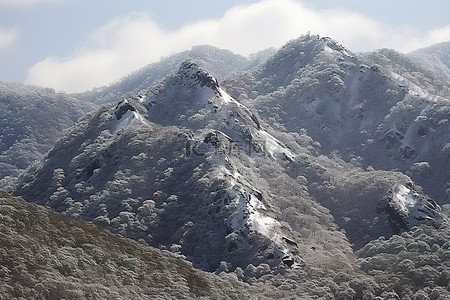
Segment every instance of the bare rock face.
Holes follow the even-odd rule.
[[[119,102],[117,106],[116,105],[116,110],[114,113],[118,121],[119,120],[120,120],[124,114],[125,114],[129,111],[136,111],[136,110],[128,101],[124,100],[120,102]]]

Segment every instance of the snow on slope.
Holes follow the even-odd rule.
[[[201,69],[190,60],[185,60],[181,66],[176,76],[168,78],[155,88],[151,89],[143,94],[139,99],[145,99],[143,103],[148,109],[149,120],[164,125],[175,125],[190,128],[196,130],[204,128],[211,130],[216,130],[228,136],[234,144],[241,148],[245,148],[249,155],[267,154],[273,156],[283,153],[292,159],[294,154],[283,146],[283,144],[261,127],[260,122],[253,112],[230,96],[225,90],[220,87],[217,80],[207,72]]]
[[[409,226],[416,226],[426,221],[431,221],[433,224],[438,222],[440,219],[438,212],[440,211],[440,207],[433,201],[424,197],[415,191],[403,185],[399,184],[394,187],[391,192],[392,194],[390,205],[395,208],[395,211],[402,216]]]
[[[114,125],[114,129],[111,131],[116,132],[121,129],[128,127],[138,126],[146,124],[145,119],[126,98],[118,103],[116,107],[110,110],[112,116],[113,116],[118,120]]]
[[[449,54],[450,46],[450,42],[443,42],[443,43],[432,45],[432,46],[414,51],[408,54],[408,56],[414,59],[419,64],[425,67],[434,71],[438,74],[446,76],[447,78],[450,77],[450,58]]]

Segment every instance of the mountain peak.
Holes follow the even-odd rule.
[[[297,51],[306,52],[304,53],[311,52],[316,54],[319,52],[323,51],[326,47],[337,52],[347,55],[349,55],[346,48],[335,40],[329,37],[321,37],[318,35],[304,35],[287,43],[283,48],[292,49],[296,49]]]
[[[182,63],[177,73],[177,75],[181,77],[183,81],[183,83],[189,86],[193,86],[198,84],[202,87],[206,86],[218,92],[219,85],[217,79],[208,72],[199,67],[197,64],[190,59],[185,59]]]
[[[308,34],[288,42],[266,61],[256,73],[258,80],[270,80],[270,85],[264,84],[265,88],[268,88],[286,84],[296,77],[303,77],[302,72],[313,67],[328,64],[339,64],[345,61],[349,62],[355,57],[340,44],[331,38]],[[258,92],[267,92],[270,90],[266,89]]]

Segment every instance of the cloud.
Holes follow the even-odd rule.
[[[254,4],[237,6],[229,10],[219,19],[203,20],[171,31],[163,30],[145,13],[133,13],[117,18],[92,33],[84,47],[67,58],[48,58],[40,62],[30,69],[26,83],[49,86],[70,92],[81,91],[108,84],[137,69],[172,53],[190,49],[193,45],[207,44],[226,49],[245,55],[270,47],[279,47],[286,42],[307,32],[332,37],[353,51],[367,51],[385,47],[405,52],[434,43],[450,40],[450,27],[436,28],[428,32],[423,33],[407,26],[392,28],[358,13],[342,9],[315,10],[295,0],[266,0]]]
[[[57,2],[60,0],[0,0],[0,6],[13,6],[20,7],[29,6],[40,3],[51,2]]]
[[[19,30],[16,28],[4,28],[0,26],[0,51],[3,51],[9,48],[14,44],[17,39],[19,35]]]

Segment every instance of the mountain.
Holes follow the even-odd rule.
[[[349,299],[403,299],[448,297],[450,273],[448,261],[449,213],[448,195],[449,163],[448,99],[445,86],[432,86],[424,72],[443,82],[444,76],[412,63],[410,57],[386,50],[356,55],[332,39],[307,35],[291,41],[259,64],[233,73],[220,80],[193,58],[180,61],[176,68],[145,83],[136,82],[132,94],[122,89],[115,97],[115,101],[104,105],[84,116],[60,138],[42,160],[21,173],[14,186],[14,193],[29,201],[44,205],[74,219],[84,219],[139,242],[171,253],[190,262],[192,266],[224,278],[248,283],[249,293],[256,298]],[[97,99],[112,99],[114,94]]]
[[[233,53],[230,51],[206,45],[192,47],[191,50],[178,53],[162,59],[158,62],[150,64],[118,81],[118,82],[107,86],[82,93],[74,94],[73,96],[83,101],[91,101],[97,104],[102,104],[114,102],[119,98],[126,95],[127,93],[138,94],[171,73],[177,70],[179,65],[187,58],[190,58],[202,67],[206,69],[217,78],[221,79],[234,72],[248,70],[256,66],[267,59],[275,50],[271,49],[264,50],[251,55],[247,58]]]
[[[224,88],[234,97],[255,111],[263,119],[268,120],[274,130],[292,133],[305,132],[314,140],[320,143],[320,152],[325,155],[335,155],[348,162],[352,161],[364,168],[380,170],[398,170],[406,174],[423,187],[424,191],[439,203],[447,203],[449,198],[448,181],[450,177],[449,168],[448,142],[450,138],[448,119],[450,112],[450,101],[448,95],[448,80],[441,79],[442,87],[428,88],[420,81],[428,73],[408,72],[404,70],[420,70],[407,64],[409,59],[393,52],[383,51],[360,55],[353,54],[332,39],[309,35],[289,42],[264,64],[259,69],[227,78],[224,83]],[[379,61],[385,61],[385,65],[379,65]]]
[[[250,299],[249,286],[230,276],[221,277],[194,269],[189,263],[168,253],[138,243],[110,233],[99,227],[86,222],[71,220],[50,210],[4,193],[0,193],[0,237],[2,254],[0,258],[0,294],[7,299],[157,299],[206,299],[227,297],[231,299]]]
[[[11,181],[5,176],[16,177],[23,170],[27,168],[33,161],[41,159],[47,151],[51,149],[58,138],[62,136],[64,130],[74,125],[81,116],[94,109],[95,105],[82,102],[65,94],[57,93],[53,90],[0,81],[0,179],[4,179],[0,185],[7,188]]]

